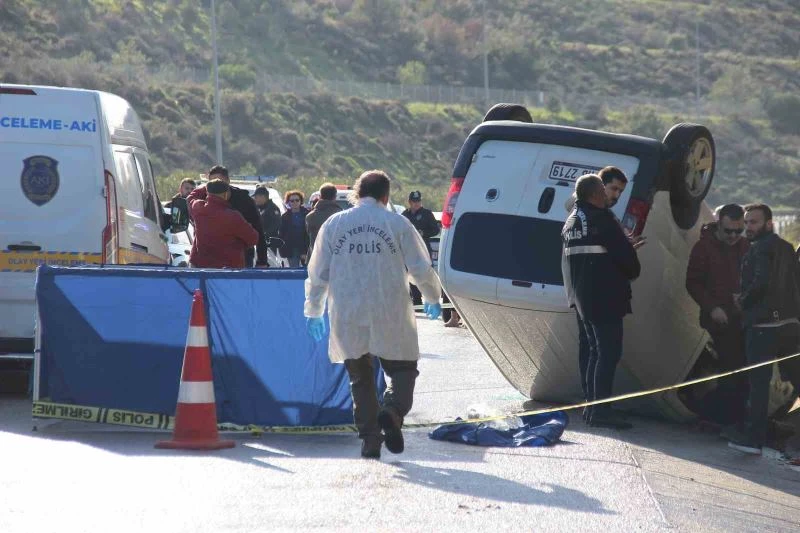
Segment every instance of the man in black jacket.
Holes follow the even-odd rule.
[[[281,222],[281,213],[280,209],[271,199],[269,195],[269,191],[266,187],[260,186],[255,189],[253,197],[255,203],[259,214],[264,235],[267,240],[278,235]],[[273,245],[274,250],[277,250],[278,245]]]
[[[412,191],[408,197],[408,203],[409,207],[402,212],[402,215],[408,219],[422,237],[428,251],[430,257],[431,251],[430,239],[438,234],[440,231],[439,225],[431,211],[422,205],[422,196],[420,191]],[[414,305],[422,305],[422,296],[416,285],[410,284],[410,294]]]
[[[773,232],[772,210],[766,204],[750,204],[745,207],[745,218],[746,235],[752,244],[743,259],[741,277],[741,293],[735,301],[741,309],[746,333],[745,353],[748,364],[754,364],[797,352],[800,332],[800,288],[797,284],[797,263],[792,246]],[[772,365],[767,365],[748,371],[750,387],[748,413],[742,430],[728,432],[730,447],[749,454],[759,455],[766,440],[770,382],[772,374]]]
[[[248,249],[245,256],[245,262],[246,268],[252,268],[254,256],[257,256],[256,263],[257,267],[268,267],[268,250],[261,222],[261,218],[254,202],[247,191],[230,185],[230,190],[231,194],[229,202],[232,209],[240,212],[244,218],[259,234],[259,238],[256,248],[256,254],[254,254],[252,249]],[[220,165],[215,165],[209,170],[208,177],[209,181],[216,179],[220,179],[226,183],[230,184],[228,169]]]
[[[589,357],[585,372],[585,390],[589,401],[611,397],[615,370],[622,355],[623,317],[632,312],[630,303],[631,295],[630,281],[640,276],[640,266],[634,247],[607,206],[603,182],[596,174],[582,176],[576,183],[577,201],[562,230],[564,246],[562,258],[562,274],[569,304],[577,309],[580,326],[584,329],[589,342]],[[592,426],[625,429],[632,427],[606,405],[587,408],[584,419]]]
[[[186,178],[181,181],[179,188],[179,192],[164,206],[170,210],[170,214],[165,214],[162,218],[162,231],[166,231],[170,229],[173,224],[180,226],[188,225],[190,217],[186,199],[196,187],[196,182],[190,178]]]
[[[337,204],[336,200],[337,190],[335,185],[331,183],[324,183],[319,190],[319,198],[311,210],[306,216],[305,222],[310,244],[308,254],[309,262],[316,239],[321,227],[327,219],[336,213],[342,211],[341,207]]]

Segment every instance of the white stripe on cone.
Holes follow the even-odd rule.
[[[211,381],[196,382],[192,381],[181,381],[179,391],[178,403],[193,404],[198,404],[215,403],[213,384]]]
[[[208,341],[207,330],[205,326],[190,326],[187,338],[187,347],[209,347]]]

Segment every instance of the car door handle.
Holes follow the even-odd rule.
[[[143,252],[146,253],[148,252],[148,247],[135,243],[131,242],[131,246],[135,249]]]
[[[11,244],[6,248],[10,251],[41,251],[41,246],[37,245],[29,244],[31,245],[25,244]]]
[[[528,288],[532,287],[532,282],[520,281],[516,280],[512,280],[512,285],[517,287],[521,287]]]

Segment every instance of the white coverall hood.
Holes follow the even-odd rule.
[[[329,357],[334,362],[358,358],[367,353],[390,360],[418,360],[419,350],[415,317],[408,291],[409,278],[420,290],[425,301],[431,303],[439,302],[441,287],[422,238],[404,216],[388,211],[373,198],[363,198],[354,208],[332,215],[322,226],[318,234],[305,285],[305,317],[323,317],[327,300],[330,323]]]

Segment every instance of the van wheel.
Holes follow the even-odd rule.
[[[710,131],[702,125],[686,123],[681,123],[672,127],[663,140],[669,155],[667,170],[670,187],[670,197],[672,205],[681,208],[679,213],[673,213],[678,224],[682,227],[695,224],[696,216],[689,225],[685,215],[691,215],[698,211],[712,184],[715,167],[715,144]],[[679,215],[684,220],[678,221]]]
[[[483,119],[484,122],[489,121],[509,120],[530,123],[534,122],[533,121],[532,117],[527,109],[523,105],[504,103],[498,103],[491,107]]]

